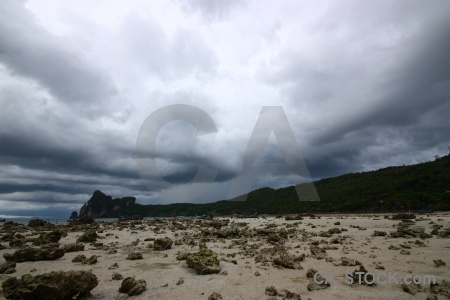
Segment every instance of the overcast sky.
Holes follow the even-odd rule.
[[[412,164],[432,160],[434,156],[448,154],[450,123],[450,1],[187,1],[78,1],[0,1],[0,215],[67,217],[72,210],[77,210],[98,189],[114,197],[135,196],[140,203],[201,202],[214,201],[226,198],[233,183],[247,171],[244,155],[263,106],[282,106],[310,174],[314,180],[346,173],[373,170],[392,165]],[[198,136],[195,126],[185,121],[171,121],[159,130],[154,154],[158,173],[142,180],[136,162],[136,143],[141,126],[152,113],[172,104],[189,104],[202,110],[213,120],[216,130]],[[277,188],[303,182],[307,176],[298,168],[286,165],[283,149],[277,145],[284,137],[272,134],[259,161],[263,167],[269,162],[285,163],[285,167],[260,169],[250,188],[266,186]],[[212,171],[214,183],[206,179],[191,183],[199,167]],[[269,129],[283,120],[264,123]]]

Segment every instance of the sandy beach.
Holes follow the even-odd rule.
[[[291,220],[275,216],[243,219],[217,218],[210,220],[189,219],[116,222],[97,222],[90,224],[51,226],[47,224],[34,227],[19,225],[0,228],[0,267],[2,271],[0,282],[4,284],[11,277],[19,278],[29,273],[32,277],[54,271],[91,271],[99,282],[88,294],[82,295],[82,299],[223,299],[341,299],[447,299],[449,288],[444,281],[450,281],[450,213],[437,213],[425,215],[418,215],[415,219],[403,221],[386,218],[386,214],[360,215],[328,215],[304,216]],[[14,252],[27,247],[44,250],[56,247],[62,251],[63,256],[56,259],[16,262],[14,268],[3,267],[14,261],[27,260]],[[198,253],[202,248],[217,255],[218,265],[204,269],[188,266],[189,254]],[[145,280],[142,293],[132,296],[118,291],[126,277]],[[361,265],[376,278],[362,276],[362,284],[345,282],[353,272],[362,270]],[[45,242],[46,234],[57,231],[62,235],[57,245]],[[423,283],[405,289],[402,282],[406,275]],[[86,232],[96,232],[96,241],[81,242],[79,238]],[[84,247],[83,251],[68,252],[74,250],[77,239]],[[426,281],[433,275],[438,285],[433,288]],[[388,276],[394,274],[397,281],[387,282]],[[3,286],[0,298],[7,297]],[[329,279],[330,285],[322,283],[324,278]],[[197,261],[191,257],[191,263],[202,263]],[[200,270],[211,274],[198,274]]]

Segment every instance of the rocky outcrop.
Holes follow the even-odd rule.
[[[128,294],[128,296],[140,295],[140,294],[146,290],[146,285],[147,287],[146,281],[142,279],[138,280],[132,277],[126,277],[122,282],[119,292],[122,293]]]
[[[93,194],[91,198],[81,207],[80,212],[78,216],[81,218],[84,216],[90,216],[94,218],[115,217],[119,217],[121,208],[128,206],[136,205],[136,197],[126,197],[113,199],[111,196],[105,194],[98,190],[96,190]]]
[[[166,237],[164,238],[157,239],[154,241],[153,248],[155,251],[159,251],[171,249],[173,242],[170,238]]]
[[[198,274],[202,275],[211,274],[215,274],[219,273],[221,269],[219,262],[217,258],[217,253],[205,247],[201,247],[199,252],[195,253],[189,255],[186,260],[188,267],[195,269]]]
[[[19,279],[12,277],[3,282],[2,286],[4,295],[7,299],[39,299],[58,300],[73,299],[73,297],[78,295],[81,296],[88,293],[99,284],[97,278],[91,271],[75,271],[61,272],[53,272],[40,275],[33,277],[28,274],[24,275]]]
[[[31,261],[50,260],[54,260],[63,257],[65,253],[64,250],[55,246],[45,247],[39,248],[35,248],[28,246],[19,249],[12,254],[6,253],[3,256],[6,261],[19,262]]]

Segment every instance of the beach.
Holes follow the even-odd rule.
[[[97,279],[97,285],[81,299],[202,299],[315,299],[447,299],[450,279],[450,213],[417,214],[414,219],[392,219],[393,214],[350,214],[283,216],[261,216],[257,218],[216,218],[212,220],[192,219],[175,219],[109,222],[98,221],[88,224],[56,225],[47,224],[31,227],[23,225],[3,226],[0,230],[0,266],[15,260],[24,260],[19,254],[12,255],[23,248],[44,249],[61,249],[63,255],[57,259],[15,262],[15,267],[0,276],[0,283],[29,274],[33,277],[55,271],[90,271]],[[128,276],[143,281],[141,294],[130,296],[126,293],[119,293],[122,283]],[[217,259],[217,265],[204,267],[200,265],[204,256],[194,256],[198,252],[212,260]],[[46,243],[47,234],[56,231],[62,236],[57,242]],[[421,281],[420,285],[404,284],[405,279]],[[352,276],[360,276],[361,282],[348,283]],[[86,232],[94,232],[94,236],[86,239],[80,238]],[[85,250],[69,252],[77,248],[72,244],[83,245]],[[0,293],[0,298],[7,297],[3,288]],[[426,280],[433,280],[438,286],[430,285]]]

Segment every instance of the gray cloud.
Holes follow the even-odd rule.
[[[72,2],[78,11],[31,1],[27,2],[3,1],[0,5],[0,205],[2,212],[17,215],[66,216],[90,198],[93,191],[99,189],[114,197],[137,196],[139,203],[166,203],[170,198],[182,202],[189,198],[196,203],[227,198],[232,181],[245,174],[244,154],[262,106],[278,105],[283,107],[313,179],[348,173],[431,160],[434,155],[448,153],[450,80],[449,3],[440,1],[376,2],[345,1],[336,3],[292,2],[280,7],[277,2],[257,5],[250,2],[227,1],[173,2],[171,8],[155,5],[153,9],[123,6],[102,7],[101,15],[82,14],[87,8]],[[194,104],[212,116],[218,132],[198,137],[191,124],[172,122],[159,131],[156,156],[160,172],[150,175],[150,191],[140,180],[135,160],[135,143],[141,125],[150,113],[166,105],[178,103]],[[270,168],[260,168],[251,188],[266,186],[278,188],[304,180],[298,164],[280,168],[273,163],[285,161],[276,138],[272,135],[259,163],[272,163]],[[200,182],[188,185],[200,166],[219,172],[214,183]],[[171,183],[169,187],[161,182],[161,177]]]

